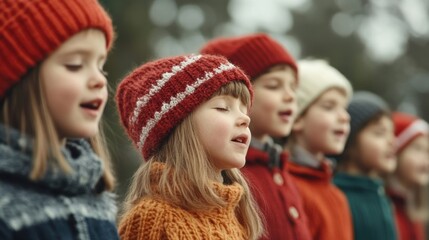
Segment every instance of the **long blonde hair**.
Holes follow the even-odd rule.
[[[203,210],[211,206],[216,207],[225,206],[227,203],[214,192],[212,183],[216,176],[216,172],[205,151],[193,122],[193,114],[191,113],[176,127],[168,138],[156,153],[149,159],[147,163],[141,165],[134,175],[132,183],[124,202],[123,211],[124,216],[142,197],[154,195],[150,179],[150,170],[155,162],[161,162],[165,163],[165,169],[161,174],[159,183],[157,183],[161,197],[168,200],[170,202],[186,209]],[[226,183],[238,183],[243,187],[244,193],[236,210],[236,215],[246,231],[249,239],[256,239],[263,233],[263,226],[257,206],[251,194],[246,180],[238,169],[223,170],[222,174]],[[248,106],[250,103],[250,95],[245,85],[237,82],[233,82],[224,86],[213,95],[231,95],[240,99]]]
[[[14,86],[10,89],[0,103],[1,107],[1,120],[5,126],[9,126],[18,129],[23,134],[34,137],[33,160],[33,166],[29,177],[33,180],[37,180],[43,177],[48,167],[48,159],[52,159],[59,168],[67,174],[73,171],[61,152],[61,144],[54,124],[47,106],[42,81],[39,80],[39,67],[35,67]],[[103,134],[102,128],[100,123],[99,132],[96,136],[89,139],[90,144],[97,155],[101,158],[104,163],[104,169],[103,178],[105,190],[113,190],[115,181],[111,168],[110,156],[107,150]]]

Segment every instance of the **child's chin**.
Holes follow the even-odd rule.
[[[327,155],[337,155],[342,153],[344,148],[344,146],[340,146],[332,148],[326,152],[324,153]]]

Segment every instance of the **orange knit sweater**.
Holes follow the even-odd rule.
[[[220,183],[213,183],[214,190],[228,203],[226,207],[209,209],[205,211],[190,211],[171,204],[165,200],[161,200],[156,197],[145,197],[138,202],[128,213],[126,213],[119,226],[119,233],[122,240],[135,239],[158,239],[214,239],[247,239],[244,229],[237,219],[235,212],[243,192],[243,188],[239,184],[228,185],[224,185]],[[158,167],[162,167],[162,165],[157,163]]]

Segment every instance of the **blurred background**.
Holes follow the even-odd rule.
[[[214,37],[239,35],[256,32],[265,32],[283,44],[296,59],[311,57],[325,59],[344,74],[351,82],[355,90],[369,90],[381,96],[395,109],[422,116],[425,120],[429,121],[429,109],[428,105],[429,87],[429,1],[423,0],[263,0],[100,0],[112,17],[116,27],[117,39],[105,68],[109,73],[109,79],[111,87],[110,102],[105,112],[105,119],[108,128],[106,132],[119,184],[118,188],[119,202],[123,198],[131,177],[142,160],[125,135],[118,118],[113,97],[118,82],[134,68],[147,61],[162,57],[197,52],[206,41]]]

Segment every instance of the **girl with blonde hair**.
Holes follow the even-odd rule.
[[[0,105],[1,111],[0,122],[0,239],[119,239],[115,224],[116,208],[112,192],[114,180],[99,124],[107,98],[107,83],[103,68],[109,50],[113,41],[113,27],[110,17],[96,0],[70,0],[66,1],[52,0],[0,0]]]
[[[246,153],[250,142],[250,137],[248,110],[250,106],[252,92],[250,82],[243,72],[223,58],[209,55],[189,55],[162,59],[144,64],[127,76],[119,86],[117,92],[117,102],[121,120],[130,137],[142,154],[145,161],[135,173],[132,184],[124,204],[124,209],[119,226],[121,239],[257,239],[263,231],[258,211],[245,180],[238,170],[244,165]]]
[[[395,218],[398,234],[398,239],[403,240],[411,239],[418,240],[426,239],[425,223],[426,225],[429,215],[428,202],[429,166],[429,126],[427,122],[416,116],[407,113],[399,112],[394,112],[392,116],[395,128],[395,143],[398,165],[394,173],[388,177],[387,186],[388,193],[393,202]]]

